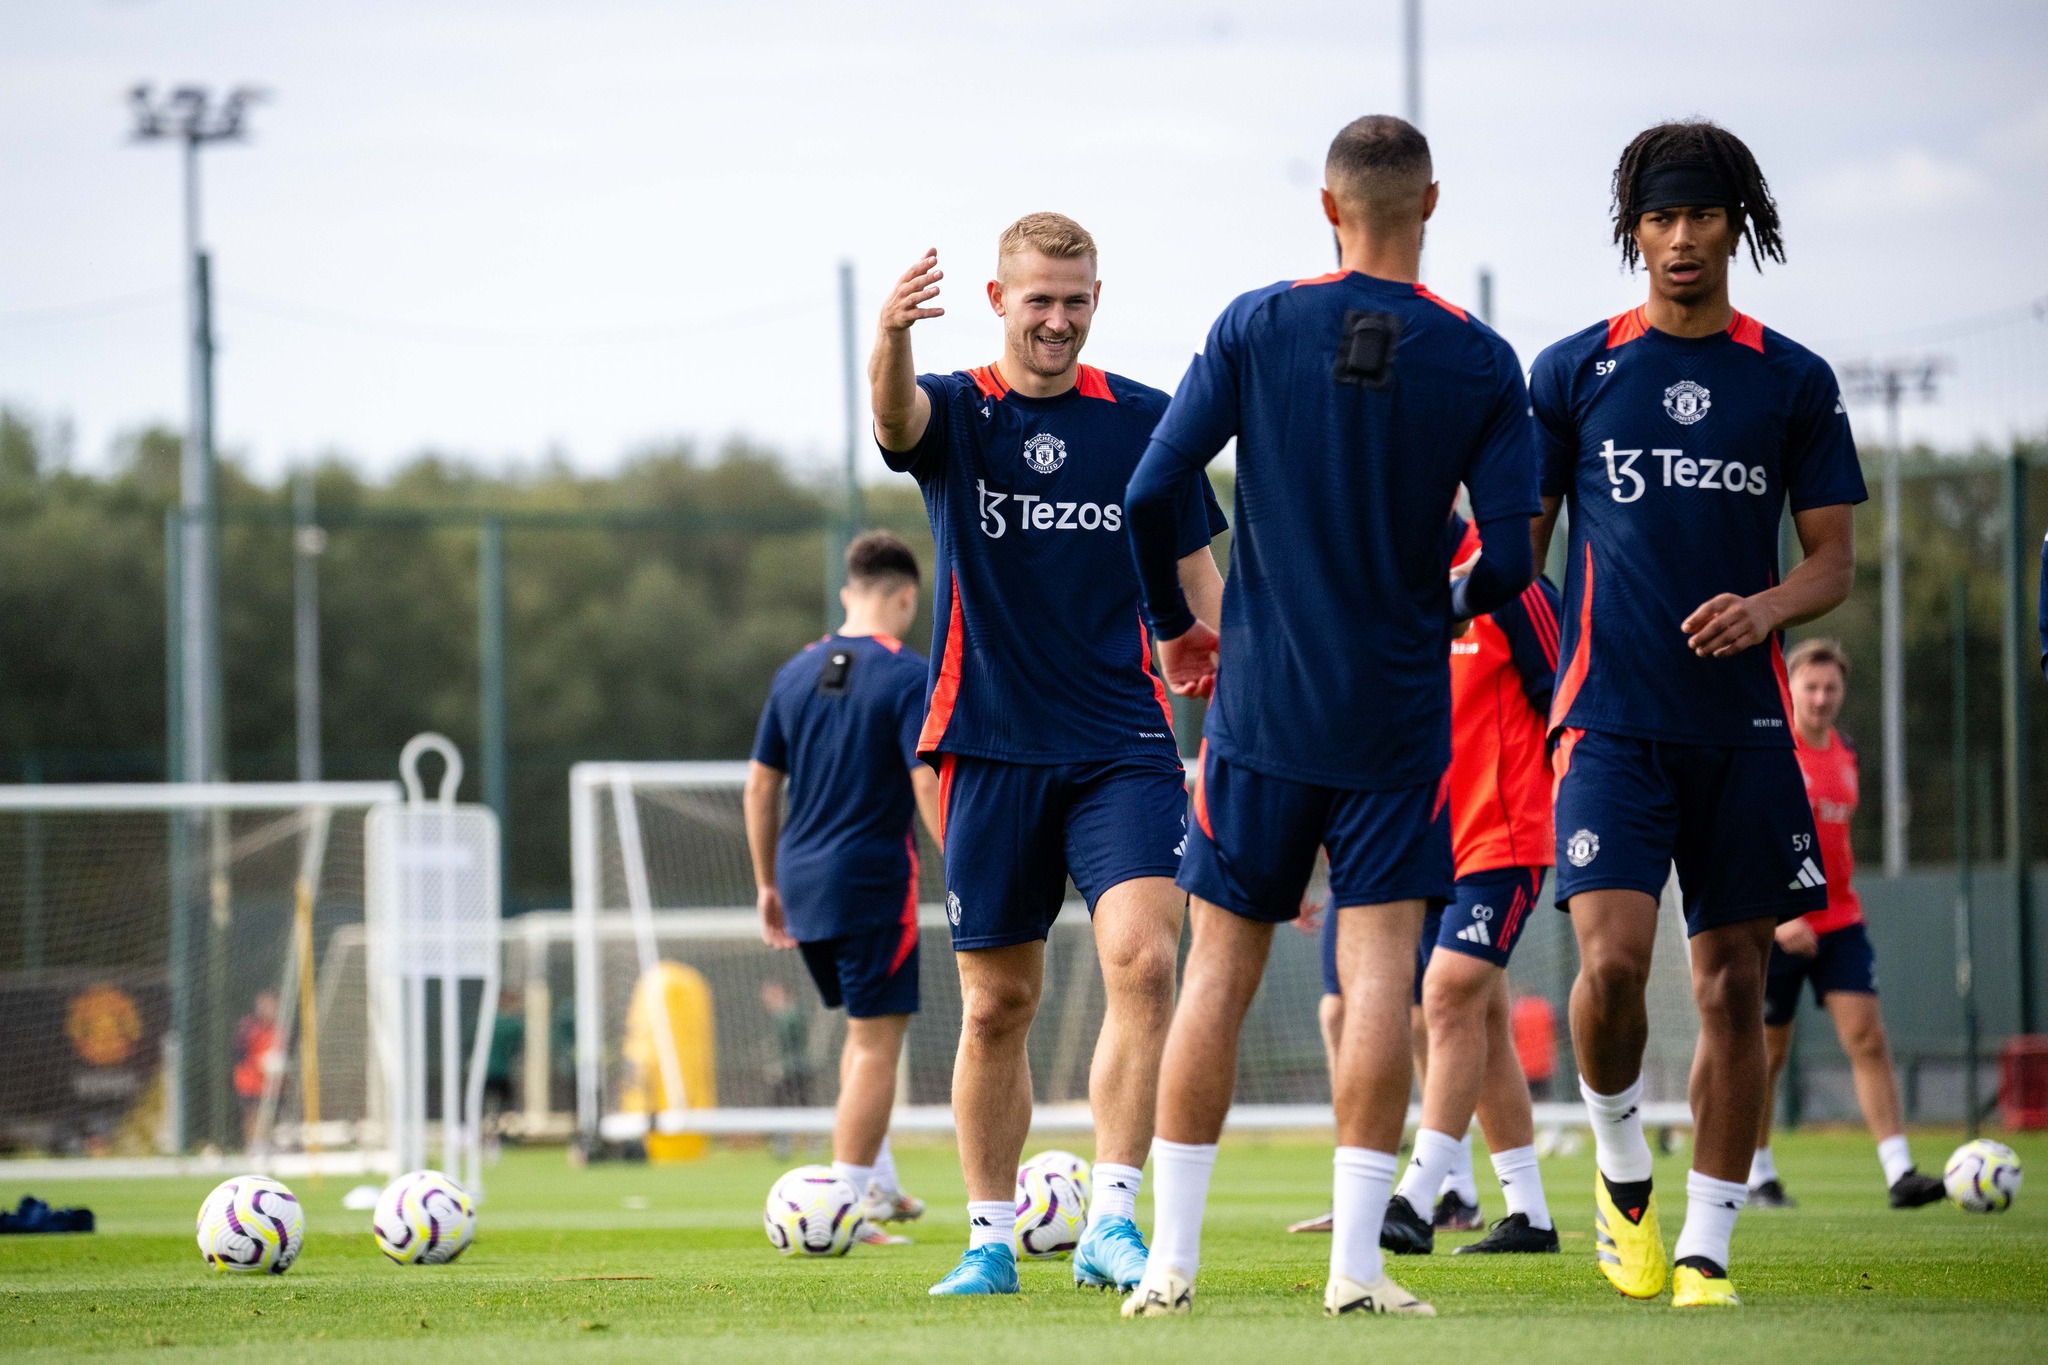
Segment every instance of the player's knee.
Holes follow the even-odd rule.
[[[1448,969],[1431,971],[1425,975],[1423,985],[1423,1012],[1427,1026],[1433,1032],[1449,1027],[1484,1024],[1485,1019],[1486,995],[1492,983],[1491,974],[1485,970],[1473,971]]]
[[[1582,949],[1581,976],[1601,999],[1641,999],[1647,987],[1649,964],[1634,954],[1609,948]]]
[[[1759,967],[1744,961],[1730,961],[1694,971],[1694,1001],[1704,1022],[1712,1021],[1725,1028],[1761,1028],[1765,977]]]
[[[962,1001],[963,1034],[977,1042],[997,1042],[1028,1030],[1037,1005],[1037,992],[1025,981],[978,983],[965,992]]]
[[[1114,996],[1136,1002],[1171,1003],[1175,984],[1176,957],[1171,948],[1162,945],[1146,944],[1133,948],[1121,950],[1102,960],[1106,989]]]
[[[1869,1017],[1837,1022],[1837,1031],[1844,1052],[1854,1060],[1868,1060],[1882,1058],[1887,1052],[1886,1039],[1881,1023],[1872,1010]]]

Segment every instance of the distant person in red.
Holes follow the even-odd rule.
[[[243,1120],[245,1146],[254,1146],[261,1100],[268,1074],[282,1064],[278,1033],[279,1000],[275,991],[266,989],[256,994],[250,1013],[239,1021],[235,1033],[236,1061],[232,1077]]]
[[[1554,1010],[1545,998],[1533,995],[1520,995],[1513,1000],[1510,1013],[1510,1023],[1515,1050],[1528,1083],[1531,1100],[1551,1101],[1556,1057],[1556,1022]]]
[[[1770,958],[1765,1005],[1769,1074],[1762,1125],[1749,1176],[1751,1206],[1793,1207],[1776,1170],[1770,1146],[1773,1097],[1792,1045],[1792,1027],[1802,985],[1809,981],[1816,1001],[1828,1012],[1851,1064],[1858,1100],[1877,1144],[1892,1208],[1917,1208],[1945,1197],[1942,1180],[1916,1171],[1909,1149],[1886,1036],[1877,1001],[1874,957],[1852,881],[1854,866],[1849,827],[1858,803],[1857,751],[1834,727],[1846,690],[1850,662],[1838,642],[1813,638],[1798,645],[1787,658],[1797,757],[1814,817],[1819,857],[1802,863],[1801,877],[1825,874],[1827,906],[1779,924]]]

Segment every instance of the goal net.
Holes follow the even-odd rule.
[[[220,784],[38,786],[0,787],[0,1036],[12,1044],[0,1052],[0,1158],[98,1158],[97,1171],[140,1173],[258,1158],[278,1174],[313,1168],[343,1173],[375,1164],[382,1137],[366,1006],[362,822],[368,805],[396,797],[396,783]]]
[[[615,763],[577,764],[571,774],[576,1125],[586,1142],[637,1141],[653,1133],[829,1132],[844,1014],[822,1008],[798,954],[770,950],[760,940],[741,801],[745,763]],[[1284,928],[1276,932],[1265,980],[1244,1028],[1232,1123],[1242,1128],[1328,1127],[1330,1091],[1316,1014],[1322,983],[1318,939]],[[1088,914],[1069,885],[1069,900],[1047,939],[1045,990],[1029,1043],[1037,1128],[1086,1129],[1088,1071],[1105,1004]],[[942,859],[920,826],[920,1013],[909,1027],[898,1092],[897,1128],[950,1130],[950,1083],[960,1020],[960,995],[945,915]],[[1645,1064],[1647,1116],[1659,1125],[1687,1125],[1686,1082],[1697,1028],[1675,891],[1666,889],[1651,989],[1652,1038]],[[1511,989],[1549,1001],[1557,1023],[1556,1103],[1539,1108],[1540,1122],[1582,1124],[1566,1036],[1566,1000],[1577,963],[1568,917],[1550,911],[1530,924],[1511,970]],[[508,957],[543,962],[545,940],[564,926],[534,920]],[[509,982],[540,970],[509,962]]]

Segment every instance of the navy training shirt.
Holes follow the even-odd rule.
[[[1340,271],[1245,293],[1224,309],[1184,377],[1133,486],[1187,478],[1236,438],[1236,510],[1215,694],[1205,731],[1207,744],[1235,763],[1270,776],[1352,790],[1393,790],[1439,779],[1450,757],[1449,649],[1451,599],[1442,531],[1462,482],[1481,524],[1536,513],[1536,465],[1522,372],[1511,347],[1487,326],[1418,285]],[[1388,338],[1391,359],[1381,370],[1340,376],[1340,354],[1359,314]],[[1162,625],[1183,607],[1149,561],[1147,611]]]
[[[945,752],[1035,765],[1081,762],[1147,752],[1177,757],[1166,690],[1153,670],[1151,640],[1139,611],[1138,586],[1124,533],[1123,491],[1169,399],[1162,391],[1084,364],[1075,388],[1048,400],[1015,392],[994,365],[969,371],[918,376],[933,409],[929,425],[913,450],[882,453],[891,467],[917,477],[926,503],[940,565],[934,601],[930,704],[917,748],[929,758]],[[1228,525],[1206,482],[1199,496],[1190,489],[1179,515],[1179,555],[1202,550]]]
[[[915,742],[922,721],[926,660],[892,638],[830,635],[810,645],[776,671],[759,723],[752,758],[788,775],[788,806],[778,845],[777,876],[790,935],[805,943],[877,930],[898,923],[908,906],[914,915],[917,862],[914,835],[915,799],[910,770],[918,764]]]
[[[1544,462],[1543,494],[1568,498],[1571,513],[1563,628],[1564,659],[1550,724],[1688,744],[1792,748],[1789,693],[1779,638],[1726,659],[1701,658],[1691,651],[1680,623],[1719,592],[1751,596],[1777,583],[1780,521],[1788,499],[1792,511],[1865,501],[1866,489],[1836,377],[1820,357],[1738,312],[1726,331],[1702,338],[1681,338],[1650,328],[1640,306],[1558,342],[1538,356],[1530,386]]]

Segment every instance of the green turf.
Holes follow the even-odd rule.
[[[340,1208],[347,1180],[296,1181],[311,1224],[300,1263],[283,1278],[214,1275],[201,1264],[191,1221],[209,1180],[44,1182],[33,1193],[95,1208],[101,1231],[92,1235],[0,1238],[0,1358],[140,1353],[273,1360],[404,1360],[393,1349],[426,1349],[436,1361],[702,1360],[1255,1361],[1292,1365],[1364,1357],[1402,1361],[1711,1361],[1718,1365],[1804,1365],[1813,1360],[2015,1362],[2048,1358],[2048,1190],[2025,1191],[2013,1212],[1986,1218],[1942,1206],[1904,1213],[1887,1209],[1869,1140],[1850,1133],[1784,1137],[1778,1158],[1798,1211],[1745,1213],[1737,1235],[1734,1278],[1747,1303],[1740,1311],[1683,1313],[1617,1298],[1592,1269],[1588,1158],[1559,1158],[1543,1166],[1566,1249],[1559,1257],[1455,1258],[1401,1259],[1396,1277],[1439,1307],[1436,1321],[1321,1319],[1328,1239],[1284,1234],[1281,1225],[1327,1205],[1328,1146],[1305,1140],[1226,1144],[1212,1191],[1198,1304],[1191,1319],[1122,1323],[1110,1297],[1074,1291],[1065,1262],[1025,1264],[1023,1295],[1007,1300],[931,1300],[924,1292],[965,1245],[961,1187],[950,1147],[909,1147],[899,1158],[908,1183],[933,1202],[911,1248],[859,1249],[842,1261],[784,1261],[767,1245],[758,1222],[761,1198],[780,1165],[761,1150],[723,1152],[696,1166],[567,1168],[559,1151],[514,1153],[494,1168],[477,1244],[453,1267],[397,1268],[374,1251],[365,1215]],[[1684,1160],[1660,1161],[1669,1239],[1676,1236]],[[1958,1137],[1929,1131],[1914,1138],[1922,1163],[1937,1164]],[[2038,1180],[2048,1179],[2048,1139],[2015,1141]],[[1481,1167],[1482,1201],[1497,1215],[1498,1197]]]

